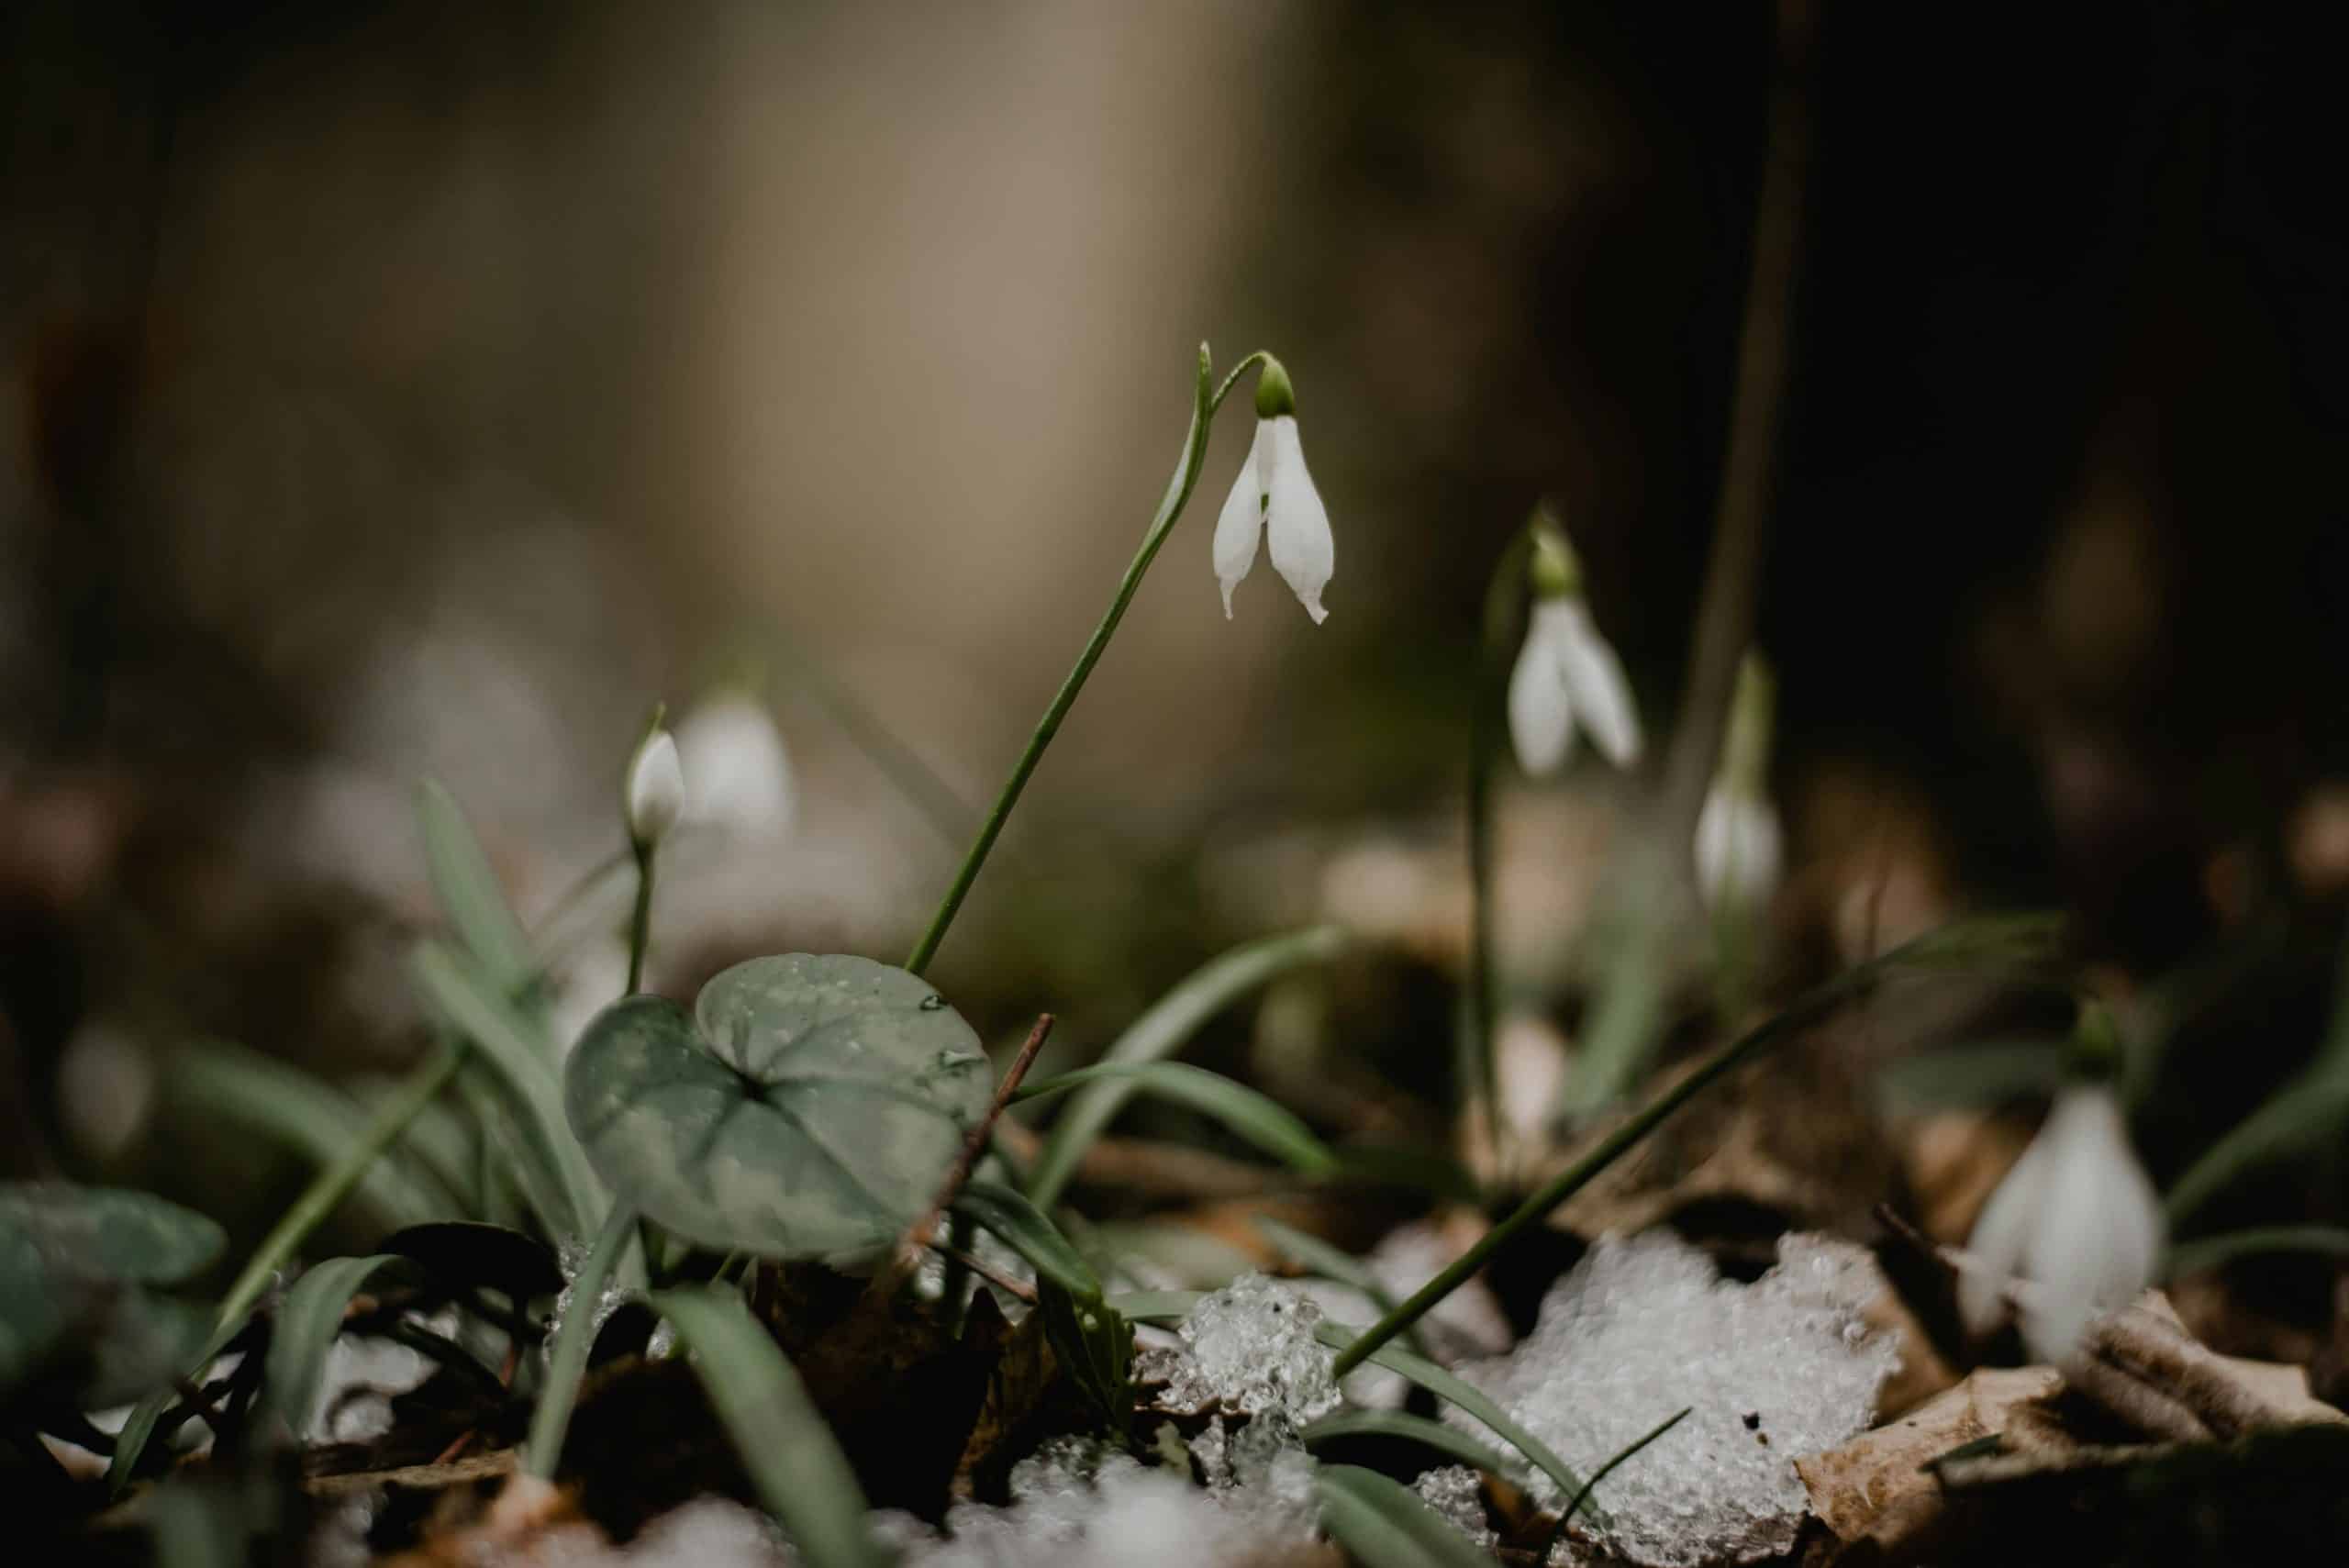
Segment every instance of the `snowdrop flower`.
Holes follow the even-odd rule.
[[[1783,866],[1782,833],[1778,817],[1765,787],[1775,684],[1758,654],[1749,651],[1741,668],[1721,765],[1709,787],[1698,816],[1693,850],[1699,888],[1709,908],[1751,908],[1767,900],[1776,887]]]
[[[677,727],[676,740],[685,780],[684,819],[696,826],[715,828],[749,837],[780,834],[790,823],[796,801],[795,780],[783,739],[764,706],[741,688],[730,688],[697,706]]]
[[[1268,355],[1258,378],[1255,398],[1258,419],[1253,443],[1220,513],[1213,539],[1212,557],[1228,617],[1232,616],[1232,591],[1252,568],[1261,536],[1268,536],[1273,564],[1317,625],[1327,617],[1319,598],[1333,572],[1334,548],[1328,516],[1303,459],[1295,417],[1293,389],[1284,368]]]
[[[625,820],[630,838],[641,849],[657,843],[675,824],[682,814],[685,797],[685,783],[676,742],[669,731],[656,721],[634,751],[628,767],[623,797]]]
[[[1633,700],[1619,658],[1592,621],[1581,588],[1579,568],[1570,546],[1553,528],[1536,528],[1531,570],[1535,591],[1528,631],[1510,677],[1507,703],[1510,735],[1520,766],[1531,776],[1553,773],[1571,756],[1576,729],[1586,734],[1610,762],[1620,769],[1637,762],[1642,749],[1642,736]]]
[[[2102,1313],[2127,1305],[2150,1282],[2164,1242],[2164,1216],[2154,1187],[2132,1151],[2118,1099],[2106,1083],[2079,1083],[2062,1090],[2039,1134],[1991,1196],[1968,1242],[1974,1265],[1960,1273],[1960,1307],[1973,1331],[1983,1332],[1999,1321],[2007,1283],[2020,1273],[2033,1284],[2021,1304],[2024,1341],[2035,1360],[2061,1366],[2074,1358],[2088,1323]]]

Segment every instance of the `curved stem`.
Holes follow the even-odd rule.
[[[636,1213],[631,1204],[616,1199],[589,1253],[571,1283],[571,1299],[554,1335],[547,1376],[532,1421],[525,1451],[524,1472],[551,1481],[600,1321],[596,1307],[621,1252],[634,1234]]]
[[[1211,363],[1207,345],[1201,344],[1197,373],[1193,417],[1181,458],[1152,522],[1108,607],[1037,726],[926,930],[913,948],[903,967],[918,975],[931,962],[1028,782],[1115,632],[1145,574],[1196,487],[1213,417],[1244,370],[1265,358],[1261,352],[1245,358],[1219,389],[1210,390]]]
[[[1504,734],[1505,670],[1518,622],[1532,525],[1531,518],[1513,534],[1486,586],[1471,706],[1466,800],[1468,867],[1472,895],[1466,1018],[1459,1044],[1457,1067],[1462,1093],[1477,1096],[1496,1185],[1506,1175],[1503,1123],[1499,1108],[1496,1047],[1497,1007],[1496,981],[1492,801],[1496,757]],[[1471,1117],[1472,1137],[1478,1117]]]
[[[632,995],[640,991],[643,963],[648,943],[657,846],[648,842],[638,842],[632,847],[638,873],[635,897],[629,929],[629,948],[626,994]]]

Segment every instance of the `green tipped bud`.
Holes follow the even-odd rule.
[[[1538,599],[1577,595],[1584,590],[1579,559],[1553,516],[1545,506],[1538,509],[1531,527],[1532,548],[1529,562],[1529,573],[1532,592]]]
[[[1260,420],[1286,416],[1294,417],[1296,410],[1293,386],[1285,368],[1277,359],[1266,354],[1257,380],[1255,394],[1255,408]]]
[[[2122,1067],[2123,1046],[2119,1023],[2111,1008],[2099,998],[2082,997],[2071,1045],[2072,1065],[2080,1075],[2099,1081],[2119,1076]]]
[[[1748,649],[1741,664],[1726,736],[1720,771],[1723,777],[1749,792],[1758,794],[1766,781],[1775,717],[1776,681],[1765,659],[1755,650]]]

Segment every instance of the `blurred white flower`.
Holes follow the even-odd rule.
[[[626,825],[632,839],[641,847],[656,843],[676,824],[684,806],[685,784],[676,742],[668,730],[656,726],[645,736],[633,753],[627,771],[623,799]]]
[[[1709,908],[1751,910],[1769,900],[1782,874],[1784,856],[1780,823],[1766,787],[1776,684],[1759,653],[1749,650],[1742,663],[1719,770],[1709,786],[1697,822],[1693,851],[1699,890]]]
[[[1752,908],[1767,901],[1777,886],[1783,869],[1782,834],[1776,812],[1765,796],[1724,779],[1717,779],[1709,790],[1698,820],[1694,847],[1698,885],[1709,908]]]
[[[1511,739],[1521,768],[1535,777],[1553,773],[1569,758],[1577,728],[1587,736],[1610,762],[1620,768],[1635,764],[1643,748],[1641,726],[1620,660],[1596,627],[1579,593],[1538,597],[1532,606],[1529,628],[1508,684],[1508,710]]]
[[[2008,1282],[2020,1274],[2034,1284],[2021,1298],[2021,1329],[2026,1346],[2036,1360],[2059,1366],[2073,1359],[2087,1325],[2101,1313],[2127,1305],[2150,1282],[2165,1240],[2164,1215],[2155,1189],[2132,1151],[2120,1105],[2108,1084],[2078,1084],[2061,1091],[2041,1131],[1991,1196],[1969,1240],[1972,1266],[1960,1273],[1960,1307],[1974,1332],[1984,1332],[1999,1321]]]
[[[730,689],[701,703],[682,720],[674,732],[685,777],[684,817],[688,823],[751,837],[780,835],[789,825],[796,804],[796,786],[789,758],[780,732],[763,705],[740,689]]]
[[[1232,591],[1252,568],[1261,535],[1268,535],[1273,563],[1317,625],[1327,617],[1319,598],[1333,573],[1334,545],[1327,513],[1302,456],[1289,381],[1276,361],[1266,360],[1255,394],[1259,418],[1252,445],[1220,512],[1211,551],[1228,619],[1232,616]]]

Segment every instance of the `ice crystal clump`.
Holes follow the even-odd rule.
[[[1862,1249],[1799,1233],[1780,1239],[1778,1265],[1749,1287],[1720,1279],[1706,1255],[1664,1230],[1628,1239],[1606,1238],[1544,1299],[1536,1329],[1510,1355],[1460,1369],[1586,1475],[1685,1406],[1692,1414],[1609,1474],[1597,1496],[1613,1522],[1608,1543],[1624,1558],[1656,1568],[1756,1560],[1787,1551],[1806,1513],[1806,1495],[1793,1460],[1840,1444],[1869,1425],[1878,1388],[1898,1360],[1892,1344],[1870,1334],[1860,1315],[1875,1280]]]
[[[1314,1337],[1322,1318],[1321,1307],[1297,1288],[1252,1273],[1202,1298],[1178,1329],[1186,1353],[1152,1358],[1147,1368],[1166,1376],[1165,1404],[1172,1408],[1197,1410],[1215,1405],[1230,1414],[1270,1418],[1297,1429],[1335,1407],[1340,1397],[1330,1372],[1334,1354]]]
[[[1413,1489],[1433,1510],[1464,1533],[1480,1548],[1490,1550],[1497,1544],[1498,1535],[1490,1526],[1483,1500],[1480,1473],[1465,1465],[1453,1465],[1430,1470],[1419,1476]]]
[[[900,1568],[1126,1568],[1145,1562],[1155,1568],[1219,1568],[1292,1549],[1304,1539],[1292,1521],[1269,1512],[1232,1507],[1170,1471],[1146,1469],[1122,1455],[1102,1455],[1092,1480],[1084,1479],[1085,1453],[1061,1452],[1015,1469],[1015,1488],[1027,1488],[1008,1508],[962,1503],[948,1512],[946,1536],[933,1535],[907,1515],[874,1515],[875,1532],[885,1545],[901,1552]]]

